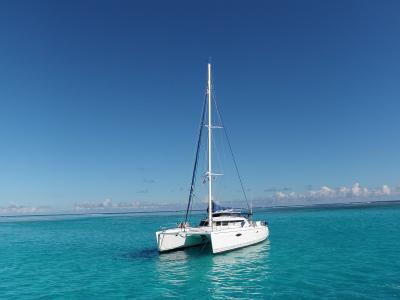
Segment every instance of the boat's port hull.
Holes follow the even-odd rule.
[[[263,241],[268,237],[269,233],[268,227],[263,225],[259,225],[257,226],[251,226],[240,228],[234,228],[230,229],[205,232],[198,232],[184,231],[178,228],[161,231],[156,232],[157,243],[159,252],[166,252],[205,244],[210,241],[213,253],[219,253],[255,244]]]
[[[157,243],[159,252],[164,252],[201,245],[205,243],[210,240],[209,234],[190,234],[180,229],[168,229],[170,230],[160,231],[156,232]]]

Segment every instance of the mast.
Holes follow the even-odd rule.
[[[212,129],[211,120],[212,117],[211,110],[211,65],[212,64],[208,63],[208,86],[207,90],[208,100],[208,151],[208,170],[207,174],[208,180],[208,224],[211,228],[212,224],[212,152],[211,154],[212,148]]]

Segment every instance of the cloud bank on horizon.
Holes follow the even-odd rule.
[[[385,184],[380,187],[371,189],[362,186],[357,182],[350,187],[343,186],[336,188],[331,188],[327,186],[323,186],[316,190],[310,190],[303,193],[290,192],[286,193],[281,191],[276,192],[273,196],[277,199],[293,199],[291,200],[302,199],[310,200],[314,199],[316,200],[339,199],[349,199],[360,198],[381,197],[395,195],[399,195],[400,191],[396,188],[391,188]]]
[[[303,192],[295,192],[288,188],[286,188],[281,191],[277,191],[271,196],[255,198],[252,205],[259,206],[284,206],[314,204],[321,204],[353,202],[361,202],[385,200],[396,200],[400,195],[400,187],[391,187],[387,184],[374,188],[363,187],[357,182],[350,187],[343,186],[335,188],[331,188],[327,186],[322,186],[317,189],[313,189]],[[114,202],[111,198],[107,198],[101,201],[93,202],[75,203],[71,209],[74,212],[81,213],[99,211],[121,211],[125,210],[138,211],[167,210],[179,210],[185,208],[186,203],[162,203],[142,201],[122,202]],[[9,214],[36,214],[53,212],[56,209],[48,206],[26,206],[13,203],[6,207],[0,207],[0,214],[6,215]],[[195,208],[198,209],[205,203],[198,203]],[[239,203],[239,201],[233,201],[229,204],[234,205]]]
[[[47,206],[26,206],[13,203],[6,207],[0,207],[0,214],[34,214],[45,213],[51,211],[51,207]]]

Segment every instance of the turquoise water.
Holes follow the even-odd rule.
[[[27,219],[15,221],[11,218],[0,218],[0,299],[44,299],[65,298],[74,299],[113,298],[136,298],[149,299],[175,297],[181,298],[214,299],[234,298],[269,299],[318,299],[322,298],[355,299],[400,299],[400,206],[342,209],[313,209],[281,210],[257,213],[255,219],[269,220],[271,234],[269,240],[257,245],[218,255],[212,255],[205,249],[192,248],[188,250],[159,255],[156,248],[154,231],[161,226],[181,221],[179,215],[125,215],[113,216]]]

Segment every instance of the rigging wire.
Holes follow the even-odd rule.
[[[230,152],[231,153],[235,168],[236,172],[238,176],[243,194],[245,200],[249,211],[250,214],[251,212],[251,208],[250,208],[248,199],[245,191],[243,182],[241,177],[239,171],[235,157],[233,151],[230,141],[225,124],[224,123],[218,107],[217,103],[213,97],[213,99],[216,109],[217,113],[221,122],[225,136],[227,140]]]
[[[183,224],[185,225],[187,221],[189,212],[190,210],[193,197],[194,193],[193,194],[196,181],[197,168],[198,164],[199,152],[201,144],[201,138],[203,130],[204,125],[204,121],[206,104],[207,95],[206,93],[204,100],[202,112],[200,121],[199,132],[196,150],[195,161],[192,176],[190,191],[189,196],[188,203],[185,215],[185,219]]]

